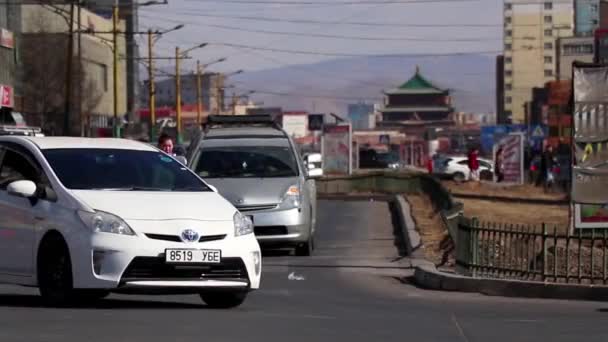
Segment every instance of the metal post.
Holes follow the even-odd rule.
[[[114,5],[113,8],[113,75],[114,79],[113,90],[114,99],[113,106],[114,115],[113,126],[113,134],[115,138],[120,138],[120,130],[118,120],[118,58],[119,54],[118,47],[118,17],[119,13],[118,9],[118,5]]]
[[[541,253],[542,257],[542,280],[545,281],[547,266],[547,237],[548,233],[546,224],[544,222],[542,225],[542,249]]]
[[[150,142],[154,142],[156,138],[156,124],[155,101],[155,88],[153,56],[153,33],[150,28],[148,31],[148,63],[149,85],[149,102],[150,124]]]
[[[200,61],[197,60],[197,64],[196,71],[197,71],[196,76],[197,106],[197,124],[200,126],[202,123],[202,87],[201,83],[202,73],[201,69]]]
[[[78,36],[77,40],[78,68],[78,98],[78,110],[80,121],[80,135],[85,137],[85,121],[83,117],[82,104],[83,100],[82,95],[82,78],[84,74],[82,58],[82,54],[81,25],[81,11],[82,5],[79,0],[78,0],[77,17],[77,28]]]
[[[73,43],[74,35],[74,1],[70,1],[70,5],[69,16],[70,14],[69,23],[68,46],[67,54],[66,75],[66,83],[65,112],[63,126],[63,135],[69,135],[70,127],[71,95],[72,97],[72,69],[74,49]]]
[[[176,63],[175,61],[176,69],[176,117],[177,143],[180,144],[182,143],[181,130],[181,89],[180,66],[180,52],[179,47],[176,47],[175,52]]]

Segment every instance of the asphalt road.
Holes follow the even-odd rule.
[[[233,310],[211,310],[206,308],[197,296],[112,296],[94,308],[54,309],[42,308],[35,290],[15,287],[0,287],[0,341],[45,341],[128,342],[145,341],[291,341],[474,341],[608,341],[608,303],[512,299],[466,294],[425,291],[408,284],[410,260],[399,254],[387,204],[383,202],[356,202],[322,201],[316,255],[309,258],[300,258],[273,251],[266,252],[261,290],[251,295],[243,306]]]

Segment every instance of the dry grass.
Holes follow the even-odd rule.
[[[562,192],[553,192],[545,193],[542,187],[537,187],[531,184],[507,186],[503,185],[498,185],[494,183],[486,182],[477,183],[471,182],[458,183],[453,181],[442,181],[442,185],[448,189],[454,194],[469,194],[487,196],[496,196],[514,198],[542,199],[545,200],[562,200],[566,198],[566,194]]]
[[[552,230],[553,226],[557,226],[560,231],[565,233],[568,226],[569,214],[569,205],[563,205],[526,204],[508,203],[495,201],[468,199],[457,199],[464,204],[464,214],[468,217],[477,217],[480,221],[504,224],[514,224],[540,226],[545,222]]]
[[[443,245],[447,242],[449,235],[438,213],[436,213],[430,200],[426,195],[408,195],[407,200],[410,204],[414,220],[415,220],[417,229],[420,234],[423,244],[424,255],[426,259],[436,264],[441,264],[446,246]]]

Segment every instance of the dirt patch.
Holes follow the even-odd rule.
[[[456,195],[460,194],[467,195],[478,195],[491,197],[496,196],[511,198],[539,199],[544,200],[563,200],[567,199],[567,195],[563,192],[556,190],[548,192],[545,192],[542,187],[537,187],[531,184],[507,186],[488,182],[474,183],[476,182],[466,182],[460,183],[453,181],[442,181],[442,185],[448,189],[452,193]]]
[[[416,224],[417,229],[420,234],[423,244],[422,248],[426,259],[438,265],[442,265],[449,266],[454,264],[454,257],[448,252],[451,248],[449,236],[448,232],[438,212],[435,212],[431,200],[425,195],[408,195],[407,200],[411,207],[412,215]]]
[[[507,203],[495,201],[471,199],[457,199],[464,204],[464,213],[466,217],[475,217],[484,222],[488,222],[504,226],[509,225],[528,225],[540,228],[543,223],[547,224],[548,229],[552,231],[554,226],[558,226],[558,232],[565,233],[568,226],[569,218],[569,205],[524,204],[512,203]]]

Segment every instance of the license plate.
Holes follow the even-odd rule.
[[[221,263],[221,250],[197,249],[167,249],[165,252],[165,259],[167,263]]]

